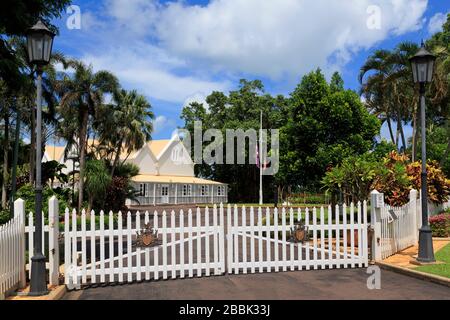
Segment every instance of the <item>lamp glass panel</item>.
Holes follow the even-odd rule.
[[[32,60],[35,61],[41,61],[43,58],[43,37],[40,35],[32,35],[31,38],[32,39],[33,55]]]
[[[417,73],[418,73],[417,70],[417,65],[414,61],[413,63],[412,61],[411,66],[413,74],[413,79],[414,83],[417,83],[418,82]]]
[[[427,82],[431,82],[432,81],[434,65],[434,60],[431,59],[428,63],[427,81]]]
[[[427,64],[421,61],[417,64],[418,72],[418,79],[420,83],[426,82],[427,78]]]
[[[45,35],[44,36],[44,57],[45,62],[49,62],[51,53],[52,45],[52,40],[53,40],[51,36],[47,34]]]

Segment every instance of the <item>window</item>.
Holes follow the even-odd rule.
[[[185,196],[191,196],[192,192],[192,186],[190,185],[185,185],[187,184],[183,185],[183,191],[182,195]]]
[[[202,185],[201,188],[201,195],[203,196],[207,196],[208,194],[208,186],[206,185]]]
[[[220,196],[224,196],[225,194],[225,187],[223,186],[218,186],[217,189],[217,195]]]
[[[141,183],[139,186],[139,196],[148,196],[147,184]]]

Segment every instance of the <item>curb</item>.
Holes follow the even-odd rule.
[[[375,264],[379,266],[383,269],[392,271],[419,279],[439,284],[445,286],[450,287],[450,279],[444,277],[418,271],[411,269],[401,267],[393,266],[393,265],[382,262],[376,262]]]
[[[32,297],[25,295],[18,295],[10,296],[5,300],[59,300],[65,295],[66,291],[66,286],[64,285],[60,285],[50,291],[48,295],[37,297]]]

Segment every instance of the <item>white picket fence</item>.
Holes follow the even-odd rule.
[[[4,225],[0,226],[0,300],[5,298],[8,293],[13,291],[18,288],[23,288],[26,283],[27,273],[29,279],[31,276],[31,260],[34,250],[34,234],[35,230],[34,221],[34,215],[30,212],[27,216],[25,213],[25,202],[21,199],[17,199],[14,203],[14,217]],[[58,242],[59,238],[59,213],[58,202],[55,196],[49,199],[49,209],[48,224],[46,224],[42,218],[42,234],[44,254],[48,259],[46,266],[48,281],[50,285],[59,285],[59,246]],[[25,258],[28,252],[28,259]]]
[[[203,218],[198,207],[196,214],[196,225],[193,224],[193,213],[191,209],[187,213],[187,224],[185,220],[185,215],[182,209],[176,217],[174,210],[169,215],[164,211],[160,217],[155,211],[152,216],[148,211],[143,214],[137,212],[133,219],[129,211],[126,215],[126,227],[122,222],[122,212],[118,213],[117,224],[115,228],[113,213],[109,212],[107,222],[103,210],[99,215],[99,229],[95,229],[95,211],[90,212],[90,222],[88,226],[85,210],[81,215],[81,228],[77,227],[76,221],[77,217],[76,211],[65,210],[65,268],[64,272],[66,285],[70,288],[77,288],[86,283],[125,282],[124,275],[127,282],[146,280],[170,279],[198,276],[219,275],[225,273],[225,259],[224,225],[223,206],[219,211],[215,205],[212,211],[212,221],[210,221],[210,211],[207,207]],[[151,222],[152,227],[157,231],[161,239],[160,244],[152,247],[135,247],[134,243],[138,233],[143,225]]]
[[[407,248],[417,244],[418,240],[418,233],[421,226],[421,212],[420,201],[416,190],[410,190],[410,201],[405,205],[401,207],[392,207],[383,203],[377,206],[372,196],[372,223],[375,227],[374,240],[379,238],[379,241],[374,242],[375,260],[380,260],[385,259]],[[384,197],[384,195],[373,191],[372,195],[377,195]]]
[[[228,225],[228,272],[237,274],[241,273],[270,272],[333,268],[362,267],[368,265],[367,205],[365,201],[355,206],[351,203],[349,215],[347,220],[347,206],[344,205],[341,213],[337,205],[334,216],[333,215],[331,206],[309,209],[291,209],[282,208],[280,213],[276,207],[273,211],[273,218],[270,209],[264,209],[250,207],[248,211],[245,207],[241,209],[228,207],[227,219]],[[293,231],[296,223],[302,222],[312,235],[311,241],[294,243],[290,238],[291,228]],[[250,214],[250,221],[247,225],[247,214]]]
[[[11,291],[25,286],[25,270],[24,266],[25,260],[25,253],[24,214],[24,200],[17,200],[14,204],[14,217],[5,224],[0,226],[0,300],[5,299],[5,296]]]

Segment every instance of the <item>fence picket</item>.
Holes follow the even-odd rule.
[[[271,241],[270,243],[271,235],[270,229],[271,223],[270,224],[271,219],[270,210],[267,206],[266,211],[266,252],[267,272],[271,272],[271,264],[272,260],[271,253]]]
[[[154,280],[158,280],[159,278],[159,247],[155,247],[153,251],[154,255]],[[158,214],[155,210],[154,212],[154,217],[153,221],[154,225],[154,230],[158,230]]]
[[[209,209],[207,206],[205,209],[205,235],[206,233],[205,240],[205,254],[206,272],[206,276],[210,276],[210,245],[209,240],[210,236],[209,221]]]
[[[95,214],[94,210],[91,210],[90,225],[90,234],[91,254],[90,262],[91,270],[91,281],[92,283],[96,283],[96,249],[95,222],[96,224]]]
[[[189,209],[188,214],[188,255],[189,267],[188,274],[189,272],[189,277],[192,278],[193,276],[193,250],[192,231],[192,211],[193,210]]]
[[[145,260],[144,264],[145,268],[145,280],[148,281],[150,280],[150,248],[145,248]],[[144,216],[144,223],[146,227],[149,225],[149,212],[147,211],[145,211]]]
[[[100,212],[100,272],[100,282],[105,282],[105,261],[104,263],[105,257],[105,240],[106,236],[105,232],[104,213],[102,209]]]
[[[305,246],[306,262],[306,270],[310,270],[310,241],[307,241]],[[306,208],[305,211],[305,226],[310,227],[309,218],[309,208]]]
[[[108,268],[109,266],[109,282],[114,282],[115,278],[114,269],[114,263],[113,259],[114,253],[114,227],[113,212],[109,210],[109,216],[108,214],[109,219],[108,224],[109,222],[109,250],[108,254],[109,262]]]
[[[167,278],[167,274],[168,270],[167,263],[167,215],[165,210],[163,211],[162,220],[162,259],[163,279],[166,280]]]
[[[298,257],[297,270],[302,270],[302,266],[304,263],[302,259],[303,253],[302,242],[298,242],[297,245],[297,255]],[[301,209],[299,207],[297,210],[297,223],[301,223],[302,219],[301,213]]]
[[[262,273],[263,271],[263,234],[262,213],[262,208],[260,207],[258,207],[258,259],[259,269],[259,273]]]
[[[213,236],[213,251],[214,271],[214,275],[218,275],[219,273],[219,255],[220,247],[218,241],[218,235],[216,231],[218,227],[217,214],[218,214],[217,210],[217,206],[218,205],[214,204],[213,209],[213,231],[214,229]]]
[[[184,278],[185,276],[185,266],[184,247],[185,247],[184,242],[184,232],[185,234],[184,225],[184,213],[182,209],[180,212],[179,218],[180,230],[180,278]]]
[[[225,244],[224,225],[224,212],[223,203],[220,204],[220,209],[219,224],[220,222],[219,233],[220,243],[219,256],[221,263],[221,268],[220,273],[224,273],[225,271]]]
[[[70,274],[69,276],[69,271],[72,264],[71,259],[70,261],[71,256],[70,247],[70,236],[69,232],[70,222],[69,217],[70,217],[69,213],[69,209],[66,207],[65,211],[64,220],[64,279],[65,279],[64,283],[67,285],[69,284]]]
[[[234,234],[234,261],[233,259],[234,273],[237,274],[238,274],[239,270],[239,246],[238,239],[239,239],[237,231],[238,225],[238,209],[236,204],[234,207],[234,222],[233,227],[235,232],[236,231]]]
[[[358,267],[362,267],[363,254],[362,243],[362,236],[361,231],[362,221],[361,216],[362,212],[361,202],[358,202],[357,207],[358,205],[357,220],[357,232],[358,252]]]
[[[275,229],[274,233],[275,241],[274,245],[275,265],[275,272],[279,272],[279,246],[278,241],[279,237],[278,230],[278,210],[276,207],[274,210],[274,223]]]
[[[339,269],[341,266],[341,261],[340,242],[340,235],[341,231],[340,224],[340,220],[339,207],[337,204],[335,207],[335,215],[336,235],[336,262],[335,266]]]
[[[325,269],[325,229],[326,225],[325,223],[324,208],[325,207],[321,206],[320,211],[320,257],[321,255],[320,262],[320,266],[322,270]]]
[[[330,204],[328,207],[327,217],[328,221],[328,257],[327,261],[328,269],[332,269],[333,265],[333,246],[332,227],[332,209]]]
[[[354,268],[355,266],[355,248],[354,229],[354,205],[352,201],[350,209],[350,242],[351,264],[351,268]]]
[[[72,264],[73,276],[72,283],[76,285],[78,284],[78,266],[77,268],[78,263],[77,254],[78,254],[77,249],[77,220],[76,211],[75,208],[72,212]]]
[[[245,228],[246,226],[246,208],[247,207],[243,206],[241,211],[242,217],[242,229],[243,231],[241,235],[242,239],[242,256],[243,274],[247,274],[247,266],[248,268],[247,261],[247,233]]]
[[[317,236],[317,211],[315,207],[313,209],[313,227],[314,225],[313,234],[313,266],[314,270],[317,270],[318,269],[318,265],[317,261],[318,257],[317,255],[318,251]]]
[[[81,240],[81,254],[82,258],[81,261],[82,281],[83,284],[87,282],[87,277],[86,266],[87,262],[86,257],[86,212],[83,208],[81,216],[81,233],[82,231]]]
[[[142,266],[141,260],[142,252],[140,247],[138,245],[136,248],[136,264],[137,270],[136,279],[137,281],[141,281],[142,277],[142,273],[141,264]],[[135,223],[136,229],[139,233],[141,229],[141,225],[140,220],[141,220],[140,213],[141,212],[137,211],[135,217]],[[146,253],[148,251],[144,249]]]
[[[255,229],[254,212],[254,208],[252,207],[250,207],[250,232],[251,236],[250,241],[250,260],[251,268],[250,272],[253,273],[255,273],[255,241],[254,237],[255,233]]]
[[[289,244],[290,250],[290,271],[294,271],[295,270],[294,261],[294,245],[291,240],[291,243]],[[294,227],[294,212],[292,207],[290,208],[289,223],[289,233]]]
[[[175,212],[173,209],[171,212],[171,234],[170,238],[171,242],[171,265],[170,263],[171,269],[171,278],[174,279],[176,278],[176,250],[175,243],[176,245],[175,230]]]
[[[200,231],[201,223],[201,216],[200,209],[201,208],[197,207],[196,214],[196,219],[197,231],[196,236],[197,234],[197,240],[196,245],[197,243],[196,249],[197,247],[196,255],[197,267],[197,271],[196,273],[197,277],[200,277],[202,273],[201,266],[202,261],[201,246],[201,229]]]
[[[119,282],[122,283],[123,281],[123,253],[123,216],[121,211],[119,211],[118,214],[118,260],[119,278]],[[112,260],[112,258],[109,259]]]
[[[347,207],[345,203],[343,204],[342,205],[343,227],[343,267],[346,268],[348,267],[348,260],[347,247],[348,243],[347,236],[348,227],[347,222]]]
[[[228,273],[232,273],[233,259],[233,239],[234,235],[232,225],[232,216],[231,218],[232,212],[231,206],[229,203],[227,206],[227,267]]]

